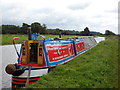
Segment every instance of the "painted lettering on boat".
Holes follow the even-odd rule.
[[[53,46],[48,46],[46,47],[47,49],[49,61],[52,62],[65,59],[66,58],[72,56],[70,55],[74,55],[74,51],[73,46],[72,44],[67,44],[69,45],[57,45],[55,46],[51,45]]]

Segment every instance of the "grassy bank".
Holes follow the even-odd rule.
[[[15,37],[20,37],[20,39],[16,40],[15,39],[16,44],[20,44],[22,41],[23,40],[27,40],[28,39],[27,35],[19,35],[15,34],[17,35],[8,34],[4,34],[0,36],[2,36],[2,45],[7,45],[12,44],[12,38]],[[66,39],[70,37],[76,37],[73,35],[62,35],[62,38]],[[53,38],[58,37],[58,35],[44,35],[51,38]],[[39,39],[41,39],[40,37]]]
[[[60,65],[53,69],[53,71],[52,71],[46,75],[45,75],[36,83],[32,84],[24,88],[117,88],[118,86],[118,41],[117,37],[111,37],[107,39],[106,40],[101,42],[96,46],[90,50],[81,55],[80,55],[74,59],[67,63],[62,65]]]
[[[11,46],[12,42],[12,38],[15,37],[20,37],[20,39],[15,40],[15,43],[18,44],[22,42],[22,40],[27,40],[27,35],[16,35],[18,34],[14,35],[10,34],[4,34],[6,35],[2,35],[2,45],[9,45],[10,44]]]

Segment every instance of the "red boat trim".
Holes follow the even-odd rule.
[[[12,76],[12,78],[21,79],[26,79],[28,77],[20,77]],[[35,76],[37,77],[30,77],[30,79],[36,78],[40,78],[40,76]]]
[[[23,83],[27,81],[28,80],[24,81],[19,81],[13,80],[11,81],[19,82],[23,82]],[[32,82],[37,81],[39,80],[29,80],[29,82]]]
[[[26,82],[20,82],[12,81],[13,84],[26,84]],[[28,82],[30,83],[34,83],[38,81],[33,81],[35,82]]]
[[[36,37],[30,37],[33,38],[38,38]]]
[[[28,79],[26,78],[27,79],[23,79],[21,78],[22,79],[15,78],[12,77],[12,80],[21,81],[26,81]],[[32,80],[37,80],[41,78],[31,78],[33,79],[29,79]]]

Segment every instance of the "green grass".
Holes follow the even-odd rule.
[[[51,72],[46,75],[45,75],[36,83],[31,84],[27,87],[24,88],[117,88],[118,86],[118,37],[111,37],[107,39],[106,40],[101,42],[96,46],[83,54],[80,55],[69,62],[65,64],[61,65],[59,65],[55,68]]]
[[[7,45],[12,44],[12,38],[15,37],[20,37],[20,39],[15,40],[15,43],[18,44],[22,42],[22,40],[27,40],[27,35],[19,35],[15,34],[17,35],[6,34],[4,35],[2,35],[2,45]]]
[[[8,34],[4,34],[4,35],[0,35],[1,36],[2,36],[2,45],[7,45],[12,44],[12,38],[15,37],[20,37],[20,39],[15,40],[16,45],[17,44],[19,44],[23,41],[21,40],[27,40],[28,39],[27,35],[21,35],[15,34],[17,35]],[[76,37],[73,35],[62,35],[62,38],[66,39],[70,37]],[[58,37],[58,35],[44,35],[51,38],[53,38]],[[39,39],[41,39],[40,37]]]

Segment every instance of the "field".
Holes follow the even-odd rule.
[[[48,73],[48,74],[43,76],[37,83],[32,84],[24,88],[118,88],[118,51],[118,37],[113,37],[115,36],[111,37],[110,37],[104,41],[101,42],[96,46],[83,54],[80,55],[69,62],[65,64],[57,66],[53,69],[54,70]]]
[[[12,38],[15,37],[20,37],[20,39],[15,40],[16,45],[17,44],[19,44],[23,41],[21,40],[27,40],[28,39],[27,35],[19,35],[15,34],[17,35],[6,34],[5,35],[1,35],[2,37],[2,45],[7,45],[12,44]],[[62,38],[66,39],[70,37],[76,37],[72,35],[62,35]],[[53,38],[58,37],[60,36],[56,35],[44,35],[47,37]],[[40,37],[39,39],[41,39]]]

